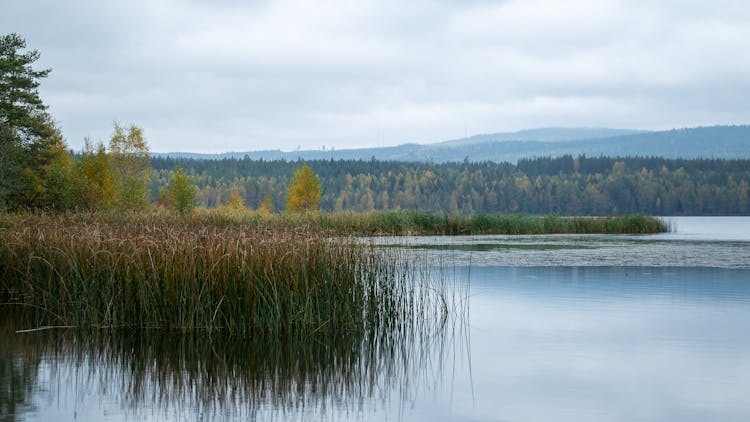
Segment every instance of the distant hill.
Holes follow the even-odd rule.
[[[714,126],[651,132],[631,130],[598,128],[550,128],[534,129],[510,133],[485,134],[431,144],[406,144],[389,147],[335,150],[313,150],[289,152],[274,150],[247,152],[234,152],[219,154],[171,153],[154,153],[155,156],[204,159],[239,158],[246,156],[256,159],[273,160],[326,160],[330,159],[377,160],[446,162],[467,160],[476,161],[515,162],[519,159],[531,157],[558,157],[563,155],[612,156],[657,156],[669,158],[750,158],[750,125],[734,126]]]
[[[547,128],[528,129],[515,132],[506,132],[490,134],[481,134],[459,139],[446,141],[435,144],[437,146],[460,146],[471,144],[490,142],[517,141],[560,142],[590,139],[596,139],[619,136],[646,133],[647,131],[640,130],[620,129],[598,128],[572,128],[551,127]]]

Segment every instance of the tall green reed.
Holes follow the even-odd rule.
[[[634,215],[603,217],[569,217],[514,214],[491,214],[457,215],[437,214],[421,211],[407,210],[405,211],[377,211],[366,213],[321,213],[304,217],[314,225],[334,231],[360,235],[377,235],[381,234],[402,235],[450,235],[473,234],[589,234],[638,234],[670,231],[668,225],[660,219],[644,215]]]

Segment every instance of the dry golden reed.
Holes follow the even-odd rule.
[[[335,332],[362,332],[363,327],[376,330],[409,322],[422,311],[414,307],[420,297],[418,290],[401,272],[395,262],[367,245],[349,238],[332,236],[309,224],[283,224],[269,220],[237,219],[211,214],[182,218],[164,214],[37,214],[0,216],[0,300],[4,309],[17,309],[33,316],[37,324],[148,328],[153,327],[176,330],[212,330],[245,334],[262,333],[271,334]]]

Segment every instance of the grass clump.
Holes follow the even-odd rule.
[[[344,237],[332,237],[312,224],[297,224],[255,216],[235,216],[212,213],[183,217],[153,213],[147,214],[0,215],[0,302],[5,307],[19,308],[32,315],[37,324],[154,328],[195,331],[204,330],[243,334],[282,334],[331,332],[348,333],[413,322],[415,315],[413,304],[421,299],[414,285],[404,281],[395,262],[367,245]]]

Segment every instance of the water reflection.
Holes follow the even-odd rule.
[[[463,417],[476,420],[548,420],[552,421],[653,420],[749,420],[750,408],[746,395],[750,388],[750,334],[746,328],[750,317],[750,271],[744,269],[621,267],[538,267],[532,268],[475,267],[457,270],[472,280],[471,328],[476,402],[465,400]]]
[[[0,333],[0,421],[8,422],[17,420],[20,416],[35,411],[30,399],[34,391],[36,379],[41,359],[37,356],[31,356],[27,359],[18,356],[17,350],[29,349],[23,343],[22,338],[10,334],[3,323],[3,329]]]
[[[371,240],[385,248],[403,248],[413,254],[411,260],[439,264],[446,268],[466,266],[481,267],[503,266],[508,267],[633,267],[750,268],[750,217],[664,217],[676,231],[652,235],[510,235],[377,237]]]
[[[96,420],[103,416],[122,420],[147,419],[273,419],[306,418],[334,413],[353,418],[396,404],[406,408],[416,392],[432,387],[442,376],[445,353],[455,348],[452,324],[440,324],[425,330],[398,329],[390,332],[398,335],[381,335],[359,338],[347,334],[290,338],[244,338],[204,334],[189,335],[159,331],[130,331],[55,329],[18,334],[19,320],[5,314],[0,322],[0,421],[22,420],[30,416],[40,420]]]
[[[321,420],[574,420],[750,420],[750,330],[750,241],[686,236],[679,233],[654,236],[501,236],[409,239],[408,252],[437,269],[425,279],[442,280],[445,287],[459,289],[454,298],[460,307],[470,295],[470,314],[459,311],[459,319],[422,330],[399,328],[357,338],[343,334],[297,338],[245,338],[152,332],[58,330],[16,334],[15,329],[29,327],[0,313],[0,420],[123,420]],[[380,243],[405,242],[405,238],[384,239]]]

